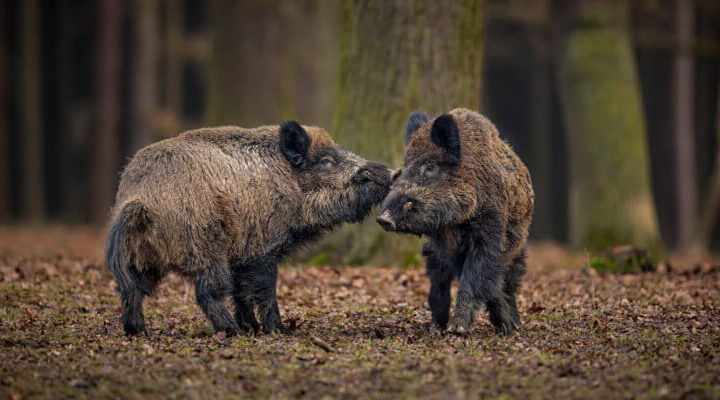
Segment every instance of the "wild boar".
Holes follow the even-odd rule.
[[[255,309],[265,332],[285,331],[281,320],[276,297],[277,264],[292,250],[344,222],[361,221],[388,192],[390,172],[385,165],[366,160],[338,146],[323,129],[288,121],[279,126],[266,126],[250,129],[229,126],[194,130],[148,146],[138,151],[121,174],[106,249],[106,262],[116,281],[122,304],[121,322],[128,335],[147,332],[141,305],[144,297],[151,294],[167,273],[174,272],[194,282],[196,299],[214,329],[228,334],[259,329]],[[224,299],[231,294],[236,307],[234,319],[224,304]]]
[[[429,302],[435,327],[457,333],[468,332],[474,320],[474,312],[482,304],[486,304],[492,323],[500,334],[511,335],[520,324],[516,295],[526,268],[526,243],[534,205],[534,196],[529,171],[506,142],[501,139],[495,126],[481,114],[465,109],[455,109],[430,121],[425,112],[412,113],[406,127],[406,153],[403,168],[393,174],[390,192],[382,204],[381,213],[377,220],[384,229],[427,236],[428,240],[423,247],[428,275],[431,281]],[[453,316],[449,318],[451,281],[456,278],[460,281]]]

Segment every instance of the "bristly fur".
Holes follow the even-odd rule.
[[[136,154],[122,173],[106,248],[107,263],[117,282],[122,304],[122,321],[126,334],[146,332],[142,309],[143,298],[151,293],[168,272],[180,273],[195,284],[196,300],[216,331],[233,334],[241,330],[257,330],[261,327],[255,316],[257,311],[264,331],[283,331],[276,296],[277,264],[292,250],[338,225],[363,219],[388,191],[390,170],[384,165],[367,161],[338,146],[324,130],[289,121],[280,126],[268,126],[251,129],[228,127],[198,129],[145,147]],[[228,311],[222,301],[231,294],[236,306],[234,318]]]
[[[425,112],[421,110],[414,111],[416,112],[411,113],[406,124],[405,135],[405,144],[407,145],[415,132],[424,124],[429,121],[429,117]]]
[[[479,113],[464,109],[455,109],[416,129],[408,144],[403,169],[393,180],[390,192],[383,202],[380,222],[384,228],[429,237],[422,250],[427,262],[427,274],[432,282],[428,300],[436,327],[458,333],[468,332],[472,325],[476,309],[483,304],[487,306],[491,321],[498,332],[509,335],[521,324],[515,297],[526,269],[525,259],[527,238],[534,205],[534,196],[529,172],[520,159],[500,137],[494,125]],[[453,279],[460,280],[454,312],[450,318],[450,287]]]

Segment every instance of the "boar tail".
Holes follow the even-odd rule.
[[[132,201],[125,204],[115,218],[110,230],[106,244],[105,255],[107,266],[115,278],[122,305],[122,313],[121,320],[126,334],[131,335],[147,332],[142,311],[143,296],[151,293],[159,280],[155,270],[143,271],[138,269],[143,261],[141,252],[137,251],[136,242],[145,243],[145,233],[152,224],[152,216],[142,204],[136,201]]]
[[[149,211],[138,201],[131,201],[123,206],[122,210],[117,215],[108,235],[105,251],[105,257],[108,268],[115,278],[120,293],[132,293],[138,289],[139,285],[137,273],[142,266],[136,265],[139,261],[133,245],[138,240],[142,241],[143,234],[150,226],[152,222]],[[129,254],[125,254],[127,250]]]

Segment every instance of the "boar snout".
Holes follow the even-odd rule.
[[[389,187],[390,183],[390,169],[384,164],[376,162],[367,162],[364,166],[360,167],[353,177],[352,179],[353,183],[362,183],[373,182],[384,187]]]
[[[391,216],[388,210],[386,210],[380,214],[377,218],[376,220],[381,226],[385,231],[395,231],[396,227],[396,225]]]

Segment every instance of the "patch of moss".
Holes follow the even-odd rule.
[[[634,254],[627,257],[613,259],[603,256],[593,258],[590,262],[589,267],[600,273],[627,274],[635,274],[643,272],[654,272],[654,265],[652,261],[647,255]]]
[[[406,250],[403,255],[401,267],[405,268],[412,267],[418,267],[422,266],[422,260],[418,258],[416,251],[410,250]]]
[[[310,259],[309,261],[308,259],[308,264],[314,266],[321,266],[328,265],[330,262],[330,258],[327,252],[321,251]]]

